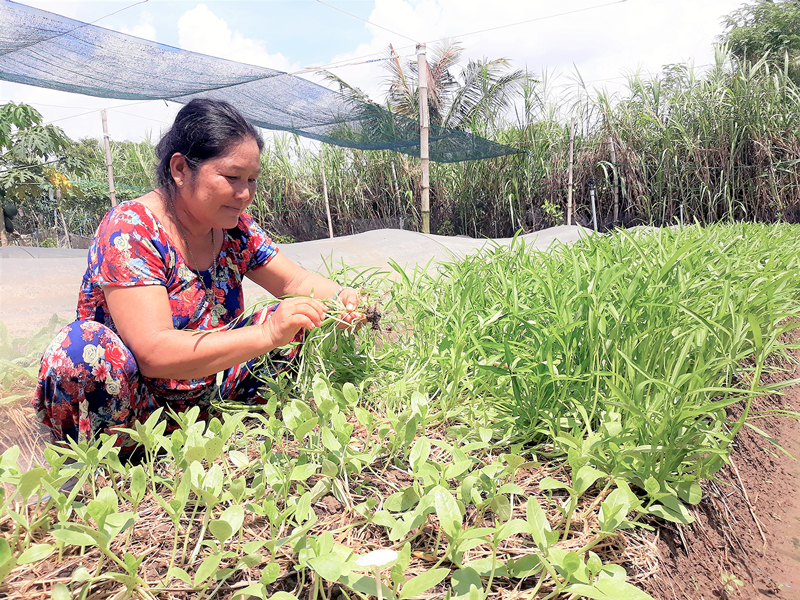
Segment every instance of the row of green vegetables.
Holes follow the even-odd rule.
[[[519,240],[443,266],[436,272],[395,268],[390,286],[376,272],[338,274],[372,290],[366,302],[380,301],[383,321],[354,335],[326,326],[305,344],[298,376],[268,382],[265,405],[203,424],[194,412],[174,416],[180,427],[168,436],[156,416],[129,432],[146,450],[140,466],[121,465],[110,438],[97,446],[47,451],[48,466],[20,473],[13,447],[0,458],[0,482],[6,486],[0,518],[0,573],[8,589],[38,564],[74,560],[77,552],[95,557],[91,567],[73,569],[70,582],[54,584],[54,597],[87,597],[93,587],[110,586],[122,595],[158,596],[179,589],[210,596],[300,597],[367,596],[410,598],[423,594],[484,599],[505,585],[536,597],[646,598],[600,548],[621,529],[650,527],[652,516],[687,524],[692,519],[685,505],[701,501],[700,482],[724,466],[733,436],[747,422],[754,397],[776,390],[760,383],[767,356],[778,351],[797,311],[799,245],[794,227],[741,224],[618,233],[535,253]],[[171,535],[154,551],[140,552],[151,521],[166,522]],[[324,517],[320,502],[331,495],[348,521],[334,527]],[[366,549],[389,550],[383,569],[364,565]],[[80,479],[70,493],[58,489],[70,475]],[[728,419],[726,408],[741,402],[741,418]],[[342,534],[358,531],[362,542],[344,544]],[[524,473],[539,473],[532,484],[521,485]]]
[[[235,597],[298,597],[273,586],[283,573],[278,559],[286,555],[312,597],[325,597],[325,588],[334,584],[349,594],[376,596],[379,581],[383,598],[411,598],[442,584],[450,597],[487,598],[498,579],[516,579],[552,598],[563,592],[599,598],[648,598],[627,582],[623,567],[604,563],[592,549],[619,530],[645,525],[641,516],[676,513],[674,519],[689,522],[687,510],[651,481],[645,501],[634,495],[627,483],[587,464],[579,467],[569,482],[542,477],[534,494],[514,482],[518,472],[540,466],[531,453],[518,446],[505,453],[496,453],[488,428],[454,441],[424,435],[431,418],[427,397],[414,391],[409,409],[380,418],[358,406],[358,392],[351,383],[337,389],[319,375],[314,379],[315,407],[297,398],[284,405],[279,417],[270,409],[257,417],[258,426],[244,424],[246,412],[230,414],[225,421],[197,422],[197,408],[177,417],[181,428],[165,436],[166,423],[159,412],[129,432],[144,448],[147,456],[138,466],[120,463],[113,436],[94,446],[72,444],[68,450],[46,452],[50,468],[38,467],[21,474],[16,467],[17,452],[12,448],[0,457],[0,480],[17,491],[4,497],[3,514],[9,519],[7,535],[0,539],[0,573],[12,587],[15,574],[40,561],[68,561],[89,547],[100,550],[91,568],[83,566],[73,570],[70,584],[56,585],[63,597],[87,597],[92,585],[113,582],[122,592],[150,597],[175,587],[213,598],[230,580],[242,581],[259,572],[249,585],[237,589]],[[319,528],[314,506],[330,493],[353,518],[346,527],[377,527],[367,546],[391,550],[385,573],[365,574],[357,559],[365,550],[336,543],[332,531]],[[170,521],[173,539],[157,548],[164,577],[156,584],[141,575],[154,552],[137,553],[141,539],[159,518],[142,516],[155,510]],[[574,532],[570,528],[581,497],[598,482],[603,487],[596,504],[582,507],[580,519],[595,518],[600,529],[580,547],[568,548]],[[414,549],[423,548],[435,563],[406,576]],[[379,481],[388,469],[399,469],[411,476],[405,485],[381,486]],[[420,538],[430,525],[437,531],[434,545]],[[59,489],[71,475],[80,478],[71,492]],[[558,519],[548,519],[549,508],[556,511]],[[470,557],[473,550],[482,549],[481,558]]]

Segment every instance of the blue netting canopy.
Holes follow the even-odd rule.
[[[29,85],[106,98],[140,100],[167,100],[183,103],[200,96],[229,101],[253,123],[266,129],[286,131],[335,145],[371,150],[394,150],[419,157],[419,126],[416,121],[394,114],[378,105],[356,101],[342,94],[288,73],[213,57],[138,38],[6,0],[0,1],[0,79]],[[459,130],[431,127],[429,137],[430,159],[441,163],[496,157],[520,151]]]

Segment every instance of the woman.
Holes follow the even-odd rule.
[[[123,456],[133,450],[134,443],[115,428],[132,427],[135,420],[143,421],[160,406],[180,412],[197,404],[205,415],[214,396],[246,402],[254,400],[261,383],[247,368],[260,356],[270,352],[283,370],[297,354],[304,330],[320,326],[327,308],[319,299],[336,298],[348,311],[343,320],[352,324],[359,299],[358,292],[300,268],[281,254],[260,227],[244,212],[254,199],[263,141],[259,133],[229,103],[196,98],[180,110],[172,127],[157,146],[159,187],[139,198],[121,204],[104,216],[93,241],[78,303],[78,320],[64,327],[43,356],[34,403],[39,419],[50,428],[54,442],[71,438],[79,442],[92,440],[100,433],[117,433]],[[241,281],[245,275],[278,298],[287,298],[243,323],[233,322],[244,310]],[[224,370],[223,384],[218,388],[215,374]]]

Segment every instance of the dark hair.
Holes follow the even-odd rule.
[[[177,193],[177,187],[171,173],[170,163],[172,156],[176,153],[183,155],[190,170],[194,171],[206,161],[224,155],[233,144],[248,139],[253,139],[257,144],[260,152],[264,147],[264,141],[257,129],[247,121],[239,111],[230,104],[224,101],[205,98],[194,98],[179,111],[171,128],[162,138],[156,147],[158,184],[171,196]]]

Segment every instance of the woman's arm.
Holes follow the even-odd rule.
[[[359,300],[359,293],[351,288],[344,288],[334,281],[306,270],[292,262],[284,254],[279,252],[268,264],[247,273],[247,277],[265,289],[278,298],[284,298],[288,296],[312,296],[319,299],[326,299],[331,298],[339,292],[338,299],[350,313],[342,319],[350,323],[358,316],[352,313],[357,307]]]
[[[149,286],[119,287],[107,286],[103,288],[108,306],[120,337],[132,352],[143,375],[154,378],[188,379],[208,376],[261,355],[289,342],[299,329],[313,329],[324,320],[325,306],[319,301],[308,298],[293,298],[283,301],[270,318],[262,324],[222,331],[196,332],[175,330],[166,288],[156,285]]]

